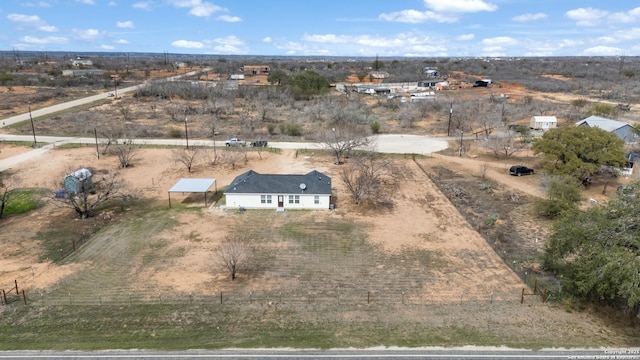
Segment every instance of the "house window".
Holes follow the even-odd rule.
[[[314,204],[320,204],[320,199],[318,195],[314,196]]]
[[[261,203],[264,204],[271,204],[272,202],[272,196],[270,195],[261,195]]]
[[[300,199],[299,195],[289,195],[288,199],[289,204],[298,204],[300,203]]]

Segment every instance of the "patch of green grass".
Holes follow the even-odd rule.
[[[88,146],[85,144],[71,142],[67,142],[56,146],[57,149],[74,149],[86,147]]]
[[[41,207],[42,203],[40,199],[45,195],[45,191],[40,189],[18,189],[10,192],[9,196],[9,200],[5,206],[3,214],[6,217],[16,215],[23,214]]]

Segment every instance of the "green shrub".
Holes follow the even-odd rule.
[[[270,135],[274,135],[275,131],[276,128],[274,124],[267,124],[267,130]]]
[[[301,129],[300,125],[292,123],[288,123],[290,124],[286,124],[285,133],[290,136],[300,136],[301,134]]]
[[[370,126],[373,134],[379,134],[380,132],[380,125],[378,121],[374,121]]]
[[[174,127],[170,127],[168,130],[168,136],[171,138],[181,138],[183,135],[183,131],[179,128]]]

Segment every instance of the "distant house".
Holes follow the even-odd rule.
[[[554,116],[532,116],[530,122],[530,128],[537,130],[546,130],[557,127],[557,118]]]
[[[431,91],[427,92],[411,93],[410,100],[411,102],[424,101],[436,101],[435,92]]]
[[[417,82],[417,87],[422,88],[435,88],[436,84],[440,81],[434,80],[423,80]]]
[[[235,178],[225,191],[226,201],[227,206],[251,209],[329,209],[331,205],[331,178],[320,172],[315,170],[303,175],[283,174],[259,174],[251,169]]]
[[[436,83],[435,88],[437,90],[445,90],[449,89],[450,85],[449,82],[445,81],[440,82]]]
[[[64,69],[66,70],[62,70],[62,75],[65,76],[77,77],[84,76],[103,76],[104,74],[104,70],[100,69]]]
[[[89,67],[93,66],[92,60],[88,59],[81,58],[77,58],[75,59],[71,59],[70,61],[73,67]]]
[[[245,77],[244,74],[231,74],[230,76],[230,80],[244,80]]]
[[[369,74],[370,78],[373,79],[378,80],[382,80],[389,77],[390,74],[388,72],[384,71],[377,70],[375,71],[371,71]]]
[[[596,127],[606,131],[615,133],[619,137],[627,143],[637,142],[639,136],[637,131],[630,124],[594,115],[580,121],[576,122],[576,126],[583,126]]]
[[[266,65],[244,65],[242,69],[244,75],[269,75],[270,73],[270,66]]]
[[[439,77],[439,73],[437,69],[438,68],[430,67],[425,67],[424,70],[425,75],[428,77]]]

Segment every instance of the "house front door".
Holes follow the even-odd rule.
[[[284,199],[283,195],[278,195],[278,207],[283,207],[284,201]]]

